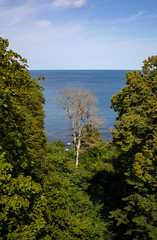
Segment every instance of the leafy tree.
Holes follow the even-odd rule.
[[[43,90],[38,83],[36,79],[32,80],[27,69],[27,61],[18,54],[11,50],[7,50],[9,44],[7,40],[0,38],[0,157],[1,168],[0,171],[0,239],[36,239],[40,232],[46,224],[42,211],[46,204],[44,195],[42,193],[41,181],[42,177],[42,166],[45,160],[46,144],[46,139],[43,131],[44,127],[44,113],[43,108],[44,98],[42,92]]]
[[[124,229],[124,236],[119,239],[126,239],[126,234],[128,239],[143,239],[147,240],[151,239],[155,240],[157,237],[157,110],[157,56],[153,56],[144,61],[143,72],[139,71],[128,72],[126,75],[127,79],[126,86],[115,95],[113,97],[111,101],[111,106],[118,114],[117,120],[115,123],[115,130],[112,131],[113,138],[113,142],[117,147],[119,154],[118,160],[115,164],[118,172],[124,176],[127,183],[133,188],[132,192],[127,194],[123,200],[124,204],[123,208],[111,212],[111,216],[115,219],[120,229]]]
[[[80,157],[81,166],[77,169],[73,160],[73,150],[67,151],[63,148],[60,143],[55,142],[50,144],[49,153],[49,160],[55,167],[57,171],[59,183],[54,183],[55,179],[54,177],[48,180],[46,185],[51,186],[52,192],[45,190],[49,195],[50,193],[49,202],[53,208],[51,211],[51,216],[54,224],[57,226],[54,232],[51,226],[52,232],[53,237],[56,231],[57,236],[53,239],[60,239],[64,238],[64,230],[68,240],[69,239],[102,239],[110,240],[112,235],[108,229],[108,223],[100,217],[100,209],[101,207],[98,203],[94,205],[90,198],[87,190],[89,186],[91,178],[96,171],[94,168],[94,162],[92,165],[91,169],[88,168],[88,164],[86,160],[87,152],[86,152],[84,158],[82,153]],[[55,204],[55,210],[54,207],[53,201],[58,202],[58,204]],[[59,188],[55,187],[59,184]],[[62,227],[59,226],[62,222]],[[44,189],[48,189],[45,186]],[[56,199],[56,193],[58,197]]]
[[[91,93],[87,90],[83,90],[82,88],[78,88],[71,86],[68,86],[64,87],[58,91],[58,97],[57,102],[65,111],[66,112],[65,117],[70,126],[72,131],[73,141],[75,147],[76,155],[76,167],[78,166],[81,143],[83,135],[83,130],[88,126],[86,125],[91,125],[94,127],[100,126],[103,123],[97,117],[97,112],[95,107],[96,103],[96,99],[95,95]]]
[[[99,130],[99,129],[91,124],[87,124],[89,125],[86,125],[86,127],[82,132],[81,148],[81,149],[86,150],[93,147],[93,146],[98,145],[99,142],[101,142],[100,136],[101,137]]]
[[[95,225],[86,213],[91,210],[91,216],[93,210],[91,207],[92,204],[89,204],[89,199],[87,203],[87,198],[76,189],[74,191],[74,187],[70,182],[54,169],[51,171],[44,180],[44,190],[47,202],[47,207],[45,210],[45,214],[47,217],[47,225],[45,226],[44,233],[46,230],[47,234],[46,237],[50,236],[50,239],[60,240],[67,239],[75,240],[76,239],[103,239],[103,230],[106,231],[106,225],[101,221],[102,226],[100,226],[100,221],[98,217],[97,222]],[[77,205],[80,207],[76,208],[76,206]]]

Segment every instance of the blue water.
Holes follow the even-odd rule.
[[[47,81],[39,83],[45,88],[44,95],[46,102],[44,108],[46,116],[45,119],[45,131],[48,137],[48,141],[60,140],[65,143],[71,140],[69,127],[66,121],[62,117],[64,112],[53,100],[56,95],[56,91],[59,87],[71,84],[72,85],[82,86],[89,89],[93,94],[94,92],[98,100],[97,107],[100,113],[100,115],[106,119],[103,133],[102,134],[102,139],[107,140],[111,139],[110,129],[112,128],[115,121],[117,115],[113,109],[110,109],[110,101],[113,95],[117,93],[125,84],[126,79],[125,74],[128,70],[30,70],[31,78],[44,77]]]

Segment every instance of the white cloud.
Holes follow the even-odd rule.
[[[47,20],[39,20],[41,21],[36,21],[34,24],[35,27],[40,28],[46,28],[51,26],[51,22]]]
[[[31,15],[33,15],[36,10],[31,4],[31,1],[27,1],[26,3],[23,3],[16,6],[4,6],[1,8],[0,9],[0,26],[2,29],[5,24],[5,28],[7,27],[11,27],[16,26],[16,25],[21,23],[24,22],[24,24],[27,23],[28,20]]]
[[[73,2],[73,6],[76,7],[81,7],[87,2],[84,0],[77,0]]]
[[[68,8],[68,7],[79,8],[86,4],[86,0],[55,0],[52,4],[53,7],[57,8],[61,7]]]
[[[146,15],[144,15],[148,12],[146,11],[139,11],[137,14],[130,16],[126,18],[121,18],[113,20],[118,23],[128,23],[136,21],[141,19],[141,17],[146,17]]]
[[[139,11],[138,13],[134,15],[127,19],[128,22],[131,22],[137,20],[142,16],[145,15],[146,11]]]

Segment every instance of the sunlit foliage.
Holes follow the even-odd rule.
[[[151,239],[155,240],[157,237],[157,56],[153,56],[144,61],[143,71],[138,71],[128,72],[126,76],[127,76],[126,86],[113,97],[111,107],[118,112],[118,117],[115,123],[115,130],[112,131],[113,137],[113,142],[117,148],[119,155],[118,159],[115,163],[118,172],[124,176],[126,181],[133,189],[131,193],[128,192],[123,200],[124,201],[124,205],[123,209],[118,209],[112,212],[111,216],[115,218],[119,227],[124,229],[124,234],[126,234],[128,239],[144,239],[146,240]],[[125,237],[121,239],[127,239]]]
[[[9,44],[7,40],[0,38],[0,151],[1,155],[0,162],[1,167],[0,172],[0,239],[35,239],[40,231],[45,225],[45,221],[41,210],[45,205],[45,198],[42,194],[42,188],[40,184],[41,174],[41,163],[44,162],[45,156],[46,139],[43,131],[44,117],[43,106],[44,100],[42,90],[43,90],[37,82],[37,80],[32,80],[28,71],[27,68],[26,60],[16,53],[11,50],[7,50]]]

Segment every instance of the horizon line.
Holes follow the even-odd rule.
[[[33,71],[31,70],[36,71],[44,71],[42,70],[46,71],[50,71],[48,70],[53,71],[123,71],[121,70],[125,71],[129,71],[132,70],[130,71],[139,70],[141,69],[35,69],[31,68],[30,70],[28,67],[28,70]]]

